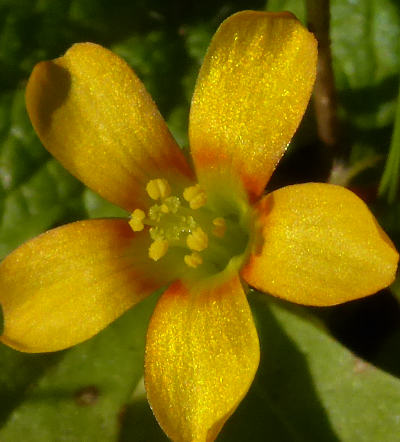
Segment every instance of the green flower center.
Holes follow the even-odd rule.
[[[242,198],[234,199],[231,194],[228,198],[214,198],[212,202],[208,202],[206,194],[199,184],[185,188],[181,195],[171,195],[171,189],[167,180],[160,178],[148,182],[146,189],[148,196],[156,202],[146,213],[140,209],[135,209],[131,216],[130,225],[134,231],[141,231],[147,228],[152,241],[148,250],[148,257],[154,261],[163,260],[168,268],[180,269],[178,277],[201,278],[212,276],[232,267],[237,270],[241,265],[248,249],[251,229],[251,218],[247,203],[243,203]]]

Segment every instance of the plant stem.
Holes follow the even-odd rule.
[[[314,33],[318,41],[318,57],[317,76],[315,85],[313,98],[316,115],[318,134],[320,139],[324,145],[330,148],[336,147],[338,143],[338,131],[337,108],[336,92],[333,72],[332,67],[332,61],[330,43],[330,0],[306,0],[307,15],[307,19],[310,30]]]

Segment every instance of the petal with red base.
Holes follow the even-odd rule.
[[[149,402],[161,426],[169,437],[175,441],[211,441],[215,439],[227,419],[233,412],[247,391],[253,379],[259,363],[259,343],[251,312],[239,279],[236,275],[231,281],[213,289],[189,290],[180,282],[173,285],[161,296],[151,319],[147,337],[145,367],[145,382]]]
[[[105,198],[129,211],[139,207],[145,207],[148,199],[144,189],[146,184],[151,178],[163,177],[174,181],[184,177],[192,177],[192,172],[169,131],[164,121],[142,83],[124,60],[101,46],[89,43],[81,43],[71,47],[63,57],[36,65],[28,82],[26,93],[26,101],[28,112],[34,127],[45,147],[76,177]]]
[[[242,275],[249,284],[261,290],[290,301],[308,305],[325,306],[337,304],[370,295],[390,285],[394,280],[399,256],[392,243],[365,204],[352,192],[342,187],[328,184],[309,183],[299,185],[289,186],[273,192],[262,199],[256,208],[259,216],[261,235],[260,242],[242,271]]]
[[[308,32],[291,13],[272,13],[245,11],[231,16],[219,28],[210,45],[198,78],[191,107],[189,135],[192,154],[200,182],[207,186],[209,173],[233,174],[241,179],[252,201],[261,194],[276,165],[279,161],[299,124],[309,100],[316,73],[317,43],[312,34]]]
[[[147,251],[143,244],[146,240],[143,234],[134,234],[125,220],[110,219],[77,222],[51,230],[24,244],[4,259],[0,266],[0,301],[4,318],[4,330],[0,340],[11,347],[24,352],[46,352],[60,350],[90,338],[123,313],[162,285],[166,281],[156,280],[157,270],[148,266]]]

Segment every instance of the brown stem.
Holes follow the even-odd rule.
[[[320,140],[328,147],[332,148],[337,146],[338,142],[338,131],[337,108],[336,92],[332,67],[332,63],[330,43],[330,0],[306,0],[308,24],[309,28],[315,35],[318,41],[318,48],[319,52],[318,56],[317,77],[314,90],[313,100],[316,114],[318,133]]]

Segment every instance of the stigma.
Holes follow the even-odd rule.
[[[184,188],[180,195],[173,195],[170,184],[163,178],[158,178],[149,181],[146,186],[146,191],[151,200],[155,202],[146,212],[141,209],[135,209],[132,213],[129,223],[133,231],[138,232],[147,229],[152,241],[148,250],[148,257],[154,261],[158,261],[168,254],[170,250],[175,248],[180,250],[183,261],[189,268],[196,268],[202,265],[204,261],[203,253],[209,248],[210,236],[217,239],[225,236],[226,222],[223,217],[217,217],[206,208],[207,198],[206,193],[199,184]]]

